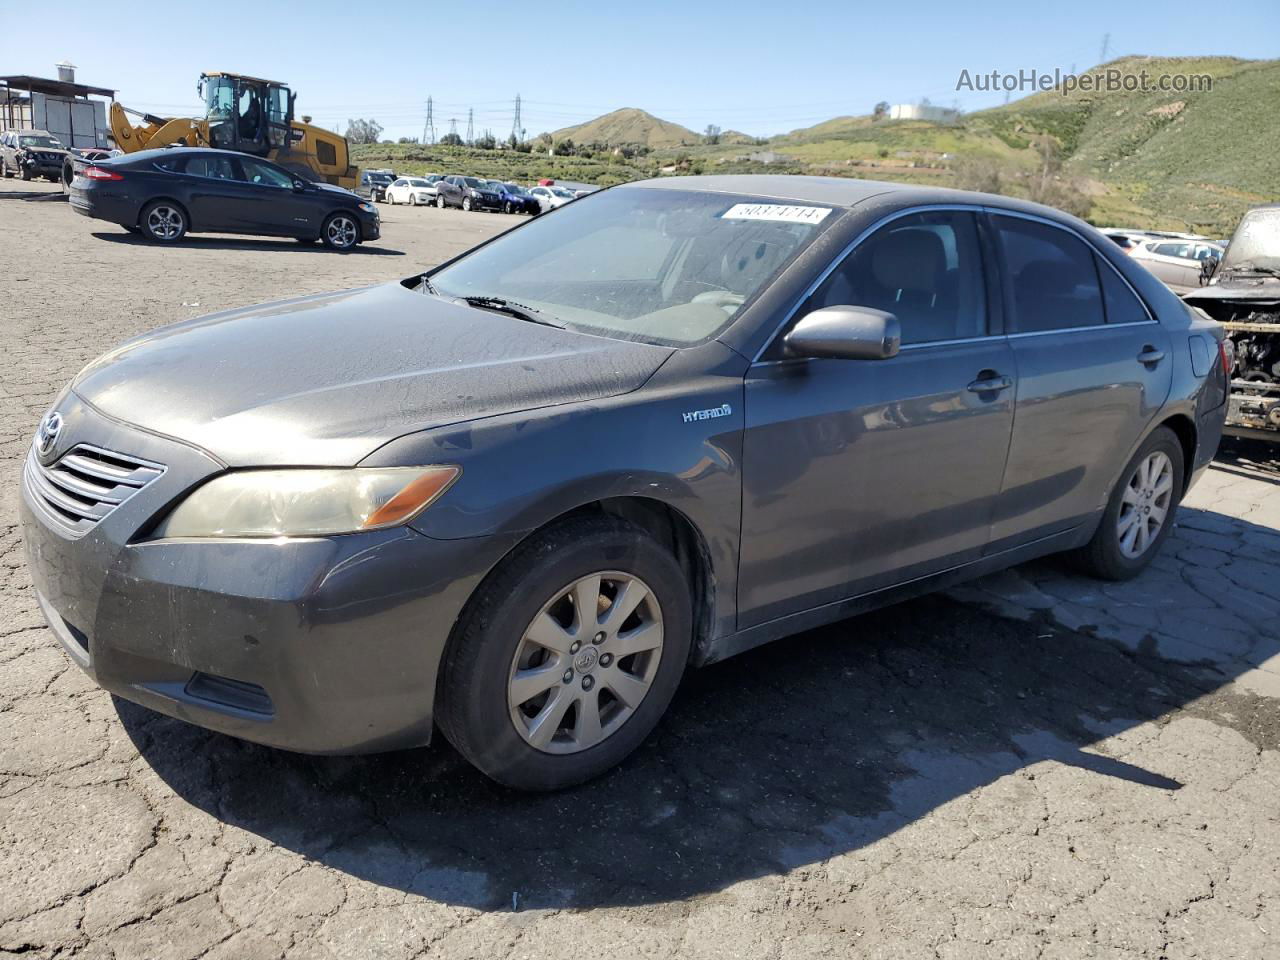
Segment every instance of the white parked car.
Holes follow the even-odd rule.
[[[573,193],[565,189],[554,186],[535,186],[527,191],[537,200],[541,212],[546,212],[564,205],[577,198]]]
[[[1150,238],[1135,246],[1130,252],[1130,256],[1141,264],[1176,292],[1182,293],[1197,289],[1203,284],[1202,274],[1205,270],[1205,262],[1209,260],[1220,262],[1225,251],[1219,244],[1176,239],[1172,240]]]
[[[406,203],[412,205],[430,205],[435,203],[437,194],[436,183],[442,175],[430,175],[426,177],[401,177],[394,181],[386,190],[386,199],[389,204]]]

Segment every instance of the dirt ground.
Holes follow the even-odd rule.
[[[78,216],[41,184],[0,184],[0,956],[121,958],[688,958],[1275,958],[1280,952],[1280,472],[1269,448],[1233,443],[1188,500],[1163,555],[1144,576],[1121,586],[1083,579],[1048,560],[951,591],[795,637],[690,675],[658,733],[623,767],[589,786],[552,796],[519,796],[483,781],[445,745],[379,757],[328,759],[297,756],[249,745],[149,713],[97,690],[63,654],[36,612],[16,524],[19,467],[38,419],[56,392],[84,363],[122,339],[162,324],[242,304],[402,278],[518,221],[498,215],[384,206],[385,239],[346,256],[285,241],[200,237],[161,251],[115,227]]]

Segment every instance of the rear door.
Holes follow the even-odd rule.
[[[194,153],[184,157],[179,172],[185,179],[188,190],[188,205],[193,229],[206,232],[235,232],[245,209],[251,202],[251,197],[231,156],[226,154],[206,153]]]
[[[746,375],[739,625],[745,627],[933,573],[980,557],[988,538],[993,506],[1000,488],[1013,422],[1014,367],[1011,347],[992,322],[975,212],[963,210],[938,210],[907,215],[887,223],[851,251],[796,314],[797,319],[823,306],[852,305],[888,310],[899,317],[903,349],[891,360],[787,359],[767,353]]]
[[[1017,369],[1016,408],[1011,445],[998,508],[993,520],[991,550],[997,550],[1077,526],[1101,507],[1132,449],[1169,394],[1172,368],[1170,337],[1118,271],[1073,229],[1033,217],[994,212],[990,219],[1001,260],[1007,327]]]

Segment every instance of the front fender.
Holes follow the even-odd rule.
[[[442,498],[411,524],[421,533],[442,540],[498,535],[526,534],[584,505],[606,499],[640,498],[665,504],[686,517],[701,537],[712,567],[711,574],[729,617],[736,609],[736,580],[741,510],[741,459],[745,360],[725,346],[713,342],[678,352],[640,389],[617,397],[494,417],[410,434],[389,443],[361,462],[363,466],[396,466],[452,463],[462,467],[462,475]]]

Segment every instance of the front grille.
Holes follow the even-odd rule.
[[[26,460],[25,475],[27,486],[50,520],[71,537],[84,535],[118,506],[161,475],[166,468],[162,465],[80,443],[49,466],[40,464],[34,450]]]

